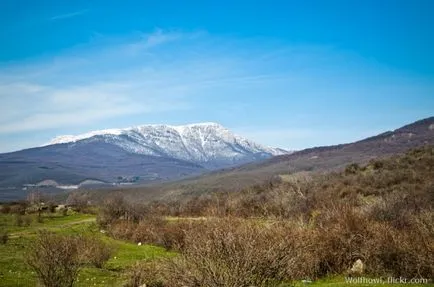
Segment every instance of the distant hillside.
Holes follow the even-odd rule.
[[[72,145],[62,144],[25,150],[19,152],[0,155],[0,200],[4,189],[19,190],[28,185],[51,186],[55,183],[62,185],[70,185],[89,184],[89,180],[95,183],[111,183],[115,181],[122,182],[129,181],[164,180],[182,177],[187,175],[196,174],[206,171],[203,167],[190,162],[169,158],[132,154],[116,146],[104,143],[97,143],[93,142],[84,144],[79,143]],[[48,182],[52,184],[43,184]]]
[[[393,131],[389,131],[353,143],[330,146],[310,148],[287,155],[277,156],[256,165],[247,165],[240,170],[259,169],[274,169],[278,171],[296,171],[305,170],[310,171],[340,167],[350,162],[362,162],[373,158],[390,155],[397,153],[401,153],[409,149],[434,143],[434,117],[430,117],[399,128]]]
[[[266,147],[237,135],[217,123],[200,123],[181,126],[157,125],[147,125],[122,129],[115,129],[95,131],[80,135],[55,137],[48,145],[0,155],[0,201],[8,189],[8,198],[13,197],[13,192],[28,188],[47,186],[55,188],[60,186],[59,192],[66,188],[79,187],[93,185],[123,185],[142,184],[172,180],[193,176],[218,169],[266,159],[276,155],[288,153],[280,149]],[[38,184],[47,181],[49,184]]]
[[[132,198],[155,199],[157,198],[192,195],[206,192],[223,191],[235,191],[240,190],[249,185],[259,184],[275,175],[302,172],[321,172],[331,170],[340,169],[351,163],[364,163],[372,159],[402,153],[412,148],[434,144],[434,117],[430,117],[399,128],[393,131],[388,131],[381,134],[352,143],[332,146],[310,148],[287,155],[277,156],[261,162],[244,165],[240,167],[209,173],[198,177],[164,184],[131,189],[124,192]]]
[[[415,214],[424,210],[432,209],[434,198],[434,144],[420,148],[412,149],[403,154],[373,160],[363,166],[355,163],[347,165],[341,172],[328,172],[320,174],[312,174],[300,173],[284,176],[270,182],[245,188],[239,192],[218,193],[212,193],[183,198],[179,201],[169,200],[151,204],[151,208],[155,208],[157,212],[173,216],[212,216],[211,211],[215,214],[248,217],[300,218],[301,215],[310,216],[319,210],[326,209],[331,210],[339,203],[341,207],[347,204],[359,208],[365,212],[370,211],[374,213],[377,218],[386,221],[399,221],[405,213]],[[388,212],[387,216],[382,212]]]

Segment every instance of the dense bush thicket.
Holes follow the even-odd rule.
[[[432,207],[434,196],[432,192],[434,185],[433,179],[434,169],[434,147],[428,147],[417,150],[413,150],[402,156],[379,160],[374,160],[362,167],[357,164],[351,164],[342,172],[311,176],[301,173],[286,176],[284,181],[275,178],[264,184],[251,187],[237,193],[219,193],[205,194],[185,201],[161,202],[154,202],[141,208],[151,214],[178,216],[219,216],[293,218],[302,215],[307,220],[317,210],[326,209],[337,202],[347,203],[355,207],[375,208],[377,212],[383,211],[383,218],[388,221],[397,219],[398,210],[405,210],[408,214]],[[385,213],[393,213],[389,219]]]
[[[214,287],[221,286],[238,286],[242,287],[255,286],[278,286],[284,279],[292,277],[303,251],[303,246],[294,240],[293,231],[283,226],[269,226],[263,224],[236,219],[222,219],[218,220],[212,220],[205,225],[201,224],[196,228],[187,233],[184,242],[184,247],[181,251],[181,255],[165,265],[167,277],[167,286],[207,286]]]
[[[184,202],[155,202],[146,206],[130,206],[119,197],[107,201],[99,217],[101,224],[105,225],[113,237],[162,245],[180,250],[180,256],[161,264],[153,274],[161,279],[155,280],[164,286],[272,286],[280,281],[347,273],[352,264],[360,258],[365,264],[367,273],[372,275],[434,278],[434,213],[434,147],[425,147],[391,159],[373,160],[363,167],[356,164],[349,165],[343,172],[311,176],[304,174],[286,175],[282,181],[274,180],[260,186],[255,186],[238,193],[219,193],[206,195]],[[176,216],[180,219],[168,221],[161,216]]]

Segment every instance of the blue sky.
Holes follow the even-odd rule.
[[[334,1],[56,1],[2,0],[0,8],[0,153],[44,144],[57,135],[82,133],[90,130],[159,123],[178,124],[211,121],[220,123],[237,133],[267,145],[291,149],[348,142],[402,126],[413,121],[434,115],[434,32],[434,1]]]

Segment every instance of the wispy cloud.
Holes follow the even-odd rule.
[[[89,9],[84,9],[82,10],[81,10],[69,13],[57,15],[50,18],[50,20],[55,21],[55,20],[59,20],[71,18],[82,15],[89,12]]]
[[[150,34],[143,34],[142,39],[140,42],[135,44],[140,46],[144,49],[148,49],[157,46],[179,39],[183,36],[185,36],[186,35],[179,32],[171,32],[169,33],[165,32],[161,29],[157,29],[154,33]]]
[[[190,109],[195,105],[195,99],[207,96],[200,95],[201,91],[219,86],[232,86],[237,82],[241,84],[249,80],[255,80],[256,76],[247,74],[241,69],[243,64],[228,56],[211,57],[204,49],[198,60],[185,43],[194,38],[195,33],[167,32],[157,30],[150,34],[141,34],[136,39],[114,44],[92,47],[82,51],[78,57],[67,55],[38,62],[0,68],[0,91],[2,98],[0,125],[0,135],[30,131],[35,131],[84,125],[102,120],[131,115],[155,114]],[[154,49],[173,41],[177,44],[175,50],[149,52],[150,49]],[[135,52],[131,53],[131,47],[135,47]]]
[[[105,82],[62,87],[50,86],[41,86],[22,84],[4,88],[5,92],[2,100],[4,104],[1,110],[5,110],[0,121],[0,134],[52,129],[62,127],[80,126],[105,119],[128,115],[158,113],[175,110],[188,109],[188,105],[180,101],[182,90],[175,87],[164,87],[159,84],[140,83],[137,78],[131,81]],[[171,93],[177,93],[174,97]],[[135,76],[140,78],[140,74]]]
[[[151,33],[140,32],[121,38],[109,38],[101,36],[90,43],[53,56],[20,62],[0,64],[0,150],[14,150],[22,142],[30,143],[29,137],[22,136],[25,132],[35,138],[35,146],[48,141],[50,137],[75,130],[83,132],[93,129],[122,127],[130,125],[160,122],[169,123],[185,123],[193,121],[219,121],[243,135],[270,146],[298,149],[306,145],[327,144],[357,139],[372,134],[351,126],[344,126],[337,129],[321,126],[326,116],[338,121],[343,117],[352,118],[348,107],[355,106],[368,112],[381,100],[385,102],[434,93],[433,81],[401,76],[375,63],[368,63],[356,56],[328,47],[288,46],[282,45],[268,46],[259,40],[243,40],[213,37],[205,32],[190,32],[158,29]],[[407,112],[412,102],[403,104]]]

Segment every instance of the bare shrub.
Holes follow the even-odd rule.
[[[297,253],[294,243],[291,238],[289,229],[274,227],[261,226],[245,221],[230,219],[221,219],[205,223],[187,233],[185,240],[185,245],[180,255],[169,262],[164,273],[169,286],[207,286],[211,287],[218,286],[278,286],[284,279],[291,279],[291,270],[297,260]]]
[[[88,205],[88,201],[89,199],[87,195],[81,192],[75,191],[68,196],[66,203],[67,205],[72,207],[75,210],[79,212],[81,212],[85,211]]]
[[[311,265],[305,269],[310,272],[309,276],[324,276],[328,274],[343,274],[356,259],[365,259],[366,255],[363,248],[369,235],[367,232],[368,221],[349,206],[343,206],[337,205],[334,209],[323,210],[314,223],[313,229],[305,240],[310,247],[305,254],[309,256],[309,260],[303,259]]]
[[[92,265],[97,268],[102,268],[106,262],[110,259],[115,250],[113,246],[105,242],[100,239],[93,237],[87,237],[82,239],[82,242],[80,248],[80,254],[82,263],[87,263]]]
[[[1,213],[4,214],[9,214],[11,211],[11,206],[8,204],[2,204],[0,210]]]
[[[183,250],[185,243],[185,238],[186,234],[192,229],[194,223],[182,221],[175,222],[170,222],[159,229],[158,230],[158,240],[155,244],[160,245],[169,250],[171,249],[178,250]]]
[[[21,227],[26,226],[30,226],[33,220],[32,216],[30,215],[22,215],[18,213],[18,214],[15,215],[15,222],[16,226]]]
[[[30,211],[37,213],[37,222],[42,223],[42,214],[45,198],[46,200],[47,196],[39,191],[32,191],[27,195],[27,199],[26,199],[30,207]]]
[[[433,202],[433,195],[429,193],[421,191],[416,191],[409,187],[405,187],[405,190],[400,190],[381,196],[379,200],[369,209],[369,217],[378,222],[387,222],[399,229],[406,229],[410,227],[413,214],[416,214],[424,210],[429,210],[429,208]]]
[[[368,256],[367,261],[368,271],[373,274],[384,274],[392,276],[402,276],[410,278],[418,277],[419,278],[432,278],[434,271],[434,267],[432,263],[434,260],[434,241],[433,232],[434,212],[427,212],[412,219],[412,225],[404,231],[383,223],[379,224],[374,224],[369,227],[370,231],[373,235],[368,243],[366,247]]]
[[[77,277],[80,265],[78,250],[80,239],[74,236],[61,235],[46,231],[41,231],[29,247],[27,254],[26,262],[36,273],[41,283],[47,287],[71,287]]]
[[[28,206],[28,203],[26,201],[22,201],[20,202],[12,205],[10,211],[10,213],[18,214],[23,215],[26,213],[26,210]]]
[[[307,244],[302,255],[308,257],[301,260],[307,264],[303,269],[309,271],[308,276],[319,277],[329,274],[344,274],[357,259],[361,259],[366,264],[368,273],[373,275],[404,276],[410,278],[416,277],[431,278],[434,273],[434,268],[431,264],[434,260],[434,223],[434,213],[429,211],[414,216],[406,215],[405,221],[409,224],[406,229],[398,228],[387,222],[376,222],[357,212],[354,207],[346,206],[337,206],[335,210],[325,209],[311,231],[307,230],[308,235],[301,239]]]
[[[100,225],[108,225],[118,220],[126,217],[128,207],[122,195],[122,194],[118,193],[111,195],[106,199],[101,207],[97,220]]]
[[[137,224],[133,222],[129,222],[125,220],[119,220],[112,222],[109,227],[109,232],[112,237],[116,239],[126,240],[130,240],[132,239],[137,226]]]
[[[161,287],[165,286],[159,268],[155,262],[140,262],[133,265],[127,272],[128,282],[123,286],[128,287],[138,287],[142,286],[153,287]]]
[[[7,230],[0,229],[0,244],[5,244],[7,243],[9,239],[9,235],[7,231]]]
[[[47,210],[51,213],[55,213],[56,209],[56,204],[54,202],[50,201],[49,201],[47,205],[48,205],[47,208]]]
[[[131,238],[128,238],[136,242],[140,242],[144,243],[153,244],[165,247],[167,249],[173,249],[180,250],[184,245],[184,241],[186,232],[192,228],[193,223],[188,221],[183,220],[179,220],[170,222],[161,217],[155,216],[147,217],[141,221],[136,226]]]
[[[147,217],[142,220],[137,224],[135,229],[132,235],[131,239],[136,242],[148,243],[153,244],[157,244],[159,240],[159,230],[167,224],[166,220],[161,217],[157,216],[150,216],[152,217]]]

